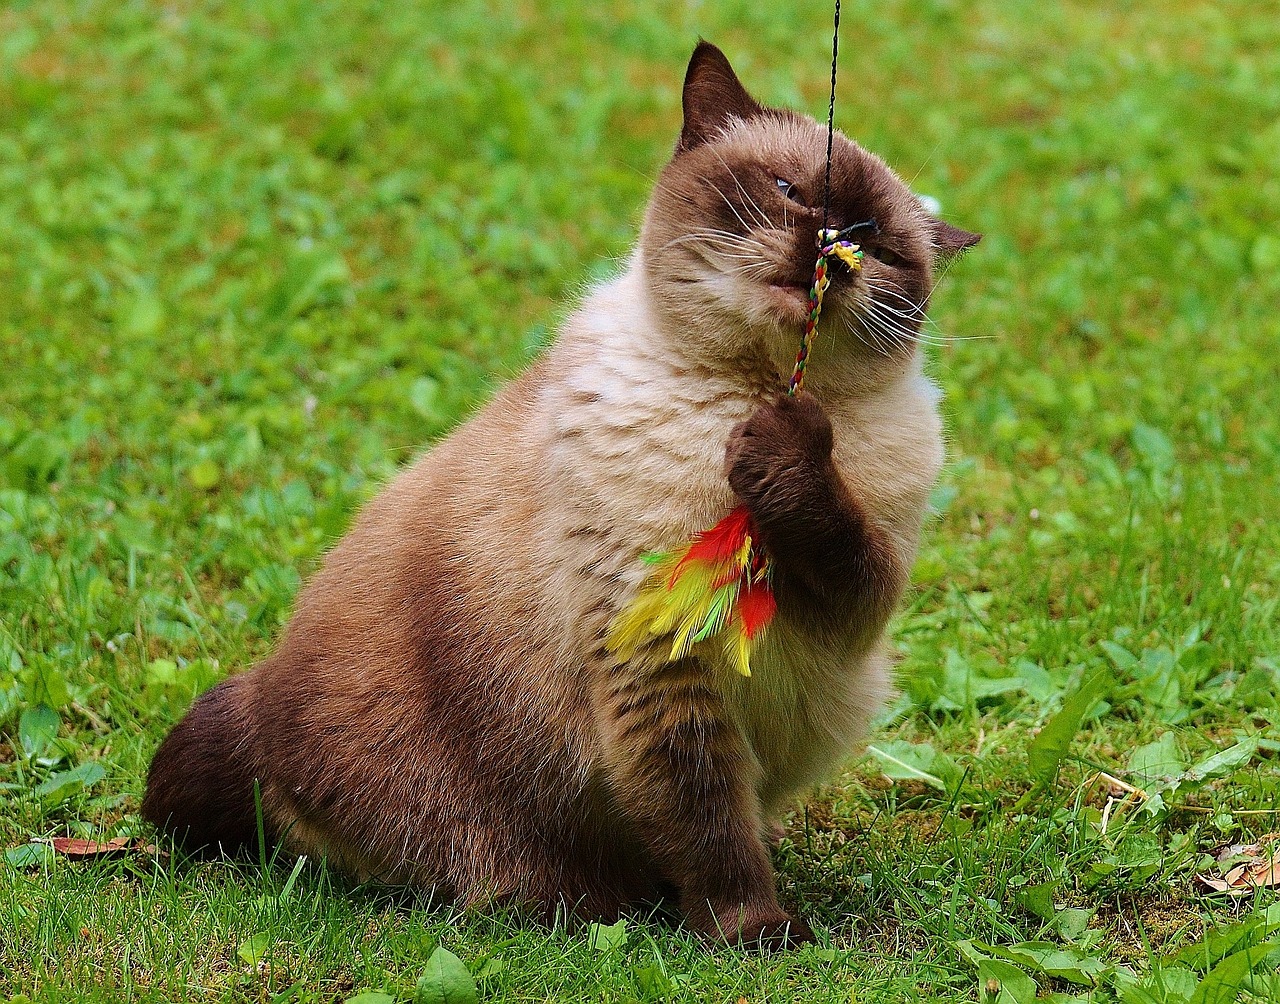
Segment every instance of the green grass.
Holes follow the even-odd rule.
[[[846,5],[838,121],[986,241],[947,274],[933,312],[950,341],[931,364],[946,391],[951,455],[906,610],[896,624],[904,692],[861,757],[795,815],[778,860],[784,892],[823,933],[824,947],[773,957],[704,949],[662,918],[632,917],[620,945],[349,885],[315,865],[154,862],[141,855],[93,864],[50,856],[32,837],[148,835],[135,813],[150,753],[196,692],[268,651],[300,582],[378,484],[536,354],[582,286],[627,251],[651,182],[678,132],[679,78],[698,33],[719,42],[762,98],[823,111],[829,9],[740,3],[518,6],[269,0],[207,4],[45,0],[0,10],[0,727],[0,990],[38,1000],[344,1000],[367,988],[408,1000],[438,944],[470,966],[484,1000],[1025,1001],[1033,990],[1098,1001],[1278,1000],[1267,940],[1280,922],[1272,891],[1238,903],[1206,897],[1192,881],[1212,848],[1280,829],[1280,321],[1280,180],[1280,17],[1247,3]],[[1102,673],[1100,691],[1055,778],[1036,781],[1027,748],[1082,682]],[[1238,743],[1234,760],[1201,784],[1182,768]],[[1053,976],[1018,946],[1037,940],[1067,952]],[[1100,770],[1154,795],[1110,805]],[[1227,950],[1265,944],[1221,966],[1192,997],[1197,978]],[[1243,922],[1230,939],[1204,935]]]

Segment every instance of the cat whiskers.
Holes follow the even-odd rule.
[[[744,232],[748,232],[752,230],[753,226],[743,219],[742,215],[723,191],[708,178],[703,177],[701,180],[717,193],[743,228]],[[769,228],[767,219],[765,222],[765,229]],[[748,213],[750,216],[750,209]]]
[[[939,286],[954,263],[956,257],[940,262],[935,274],[933,282],[928,291],[920,302],[929,302]],[[888,287],[893,289],[898,295],[915,309],[923,311],[917,302],[907,295],[905,290],[897,283],[884,277],[877,277],[876,281],[883,283]],[[964,336],[967,337],[980,337],[984,338],[989,336]]]
[[[765,213],[746,190],[737,176],[730,168],[718,151],[713,146],[712,151],[733,180],[736,187],[748,206],[748,211],[754,218],[758,216],[762,229],[770,229],[772,225]]]
[[[767,280],[773,276],[774,267],[770,262],[760,261],[732,267],[728,270],[732,273],[754,279]]]
[[[902,312],[876,297],[873,293],[866,306],[864,313],[879,330],[894,341],[907,341],[919,344],[945,345],[949,339],[941,333],[933,334],[922,329],[921,320],[929,320],[919,313],[913,315]]]
[[[868,277],[867,284],[873,292],[873,302],[900,322],[900,326],[925,325],[933,331],[917,333],[916,340],[933,344],[944,344],[957,341],[983,340],[991,336],[979,335],[960,336],[948,334],[927,314],[924,308],[897,283],[884,277]],[[883,297],[876,297],[874,293],[880,293]]]
[[[868,304],[868,310],[874,312],[887,323],[902,333],[910,333],[913,341],[942,344],[951,340],[924,311],[921,307],[900,294],[869,281],[868,286],[872,294]],[[889,302],[889,296],[907,304],[909,309],[903,310]]]
[[[919,326],[919,316],[906,315],[873,296],[866,304],[861,314],[865,324],[869,329],[873,329],[877,339],[883,339],[886,344],[893,346],[905,343],[938,346],[947,344],[953,339],[940,333],[936,334],[922,330]]]
[[[686,243],[700,243],[715,247],[727,247],[737,251],[755,251],[763,254],[767,249],[763,243],[751,237],[714,229],[703,229],[680,235],[664,245],[659,250],[664,250]]]
[[[865,310],[866,303],[856,300],[841,300],[830,304],[823,314],[824,319],[838,316],[840,327],[851,334],[866,347],[886,357],[890,355],[889,345],[874,324],[870,323]]]
[[[737,274],[757,274],[762,278],[775,267],[765,245],[754,238],[714,229],[704,229],[679,236],[663,246],[663,250],[682,244],[691,245],[700,258],[720,271]]]
[[[890,357],[905,344],[943,344],[947,340],[918,330],[919,318],[925,315],[917,308],[917,317],[908,316],[876,298],[874,288],[870,295],[854,301],[843,301],[838,305],[844,325],[864,345],[881,355]]]
[[[704,176],[699,179],[718,195],[743,229],[744,233],[737,234],[717,229],[707,229],[680,236],[664,245],[663,250],[684,242],[706,245],[721,262],[714,261],[711,256],[699,249],[701,256],[711,264],[724,267],[727,272],[738,274],[751,274],[758,278],[767,278],[767,272],[777,267],[769,248],[759,240],[748,235],[752,232],[781,233],[764,211],[731,170],[718,151],[714,153],[732,179],[743,200],[748,221],[720,187],[710,178]],[[737,259],[748,264],[744,267],[725,266],[723,259]],[[753,268],[759,266],[758,274]],[[784,206],[784,225],[786,214]]]
[[[890,346],[900,345],[904,343],[917,344],[930,344],[929,340],[922,337],[918,331],[913,331],[894,322],[874,307],[865,312],[864,317],[869,328],[875,332],[877,339]]]
[[[892,354],[893,339],[886,336],[876,318],[865,310],[861,311],[850,309],[853,322],[850,327],[861,342],[887,358]]]

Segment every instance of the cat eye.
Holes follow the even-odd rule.
[[[899,255],[887,247],[880,246],[866,247],[866,253],[887,266],[895,267],[903,263],[904,259]]]
[[[788,199],[803,206],[808,206],[796,185],[787,180],[782,178],[775,178],[776,184],[781,193]]]

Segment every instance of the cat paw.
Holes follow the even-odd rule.
[[[760,922],[758,926],[743,929],[738,940],[739,946],[771,952],[798,948],[816,941],[816,936],[810,927],[803,921],[784,914],[779,918]]]
[[[791,916],[776,905],[754,909],[745,909],[740,905],[727,906],[713,910],[706,907],[701,911],[686,912],[686,922],[711,941],[755,950],[774,951],[794,948],[817,940],[812,930],[805,922]]]
[[[809,395],[784,396],[758,406],[749,419],[735,426],[726,445],[726,475],[734,492],[747,502],[759,501],[794,477],[811,478],[815,469],[821,469],[830,458],[833,446],[833,436],[831,424],[820,404]]]

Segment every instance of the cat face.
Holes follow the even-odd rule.
[[[808,297],[817,251],[817,233],[823,225],[827,139],[827,127],[804,115],[760,106],[742,87],[723,53],[702,41],[692,56],[683,89],[684,124],[674,157],[661,174],[642,233],[641,248],[654,293],[665,308],[683,322],[724,339],[760,340],[793,347],[808,313]],[[886,163],[837,132],[833,141],[828,226],[838,230],[863,221],[875,221],[856,236],[864,251],[862,270],[856,273],[832,259],[832,284],[824,299],[822,326],[824,340],[837,331],[844,350],[893,357],[914,352],[938,261],[975,244],[980,237],[934,219]],[[726,344],[720,349],[732,353],[747,346]]]

